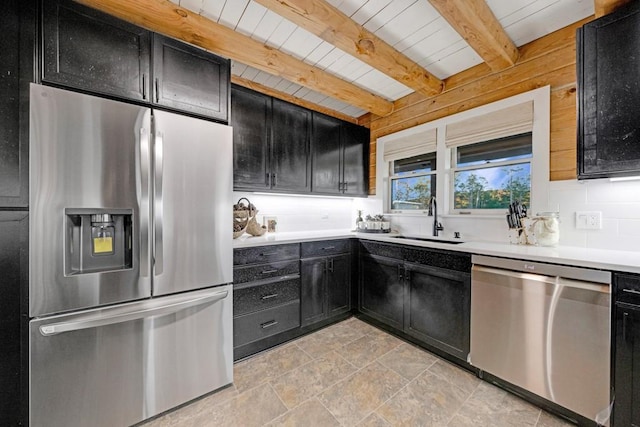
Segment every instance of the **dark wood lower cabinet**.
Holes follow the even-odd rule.
[[[404,294],[405,290],[403,276],[403,261],[372,255],[363,255],[360,260],[360,293],[359,310],[379,321],[400,330],[404,330]]]
[[[26,351],[26,347],[21,346],[21,313],[23,309],[21,304],[25,299],[21,291],[27,287],[28,219],[28,212],[0,212],[0,384],[0,425],[21,425],[21,370],[22,352]]]
[[[452,254],[447,257],[448,252],[425,249],[410,248],[398,245],[364,243],[361,247],[364,252],[360,255],[359,304],[359,311],[376,320],[429,346],[437,348],[459,359],[466,360],[470,345],[470,295],[471,289],[470,256],[462,254]],[[426,265],[429,261],[442,266]],[[408,260],[424,260],[425,264]],[[443,267],[447,263],[451,264],[451,269]],[[374,255],[384,254],[389,256]]]
[[[615,400],[613,416],[614,427],[640,427],[640,306],[628,304],[616,304],[616,326],[615,335],[616,343],[614,368]]]
[[[405,332],[425,342],[464,360],[469,352],[470,342],[470,274],[411,263],[405,263],[406,292],[405,311]]]
[[[350,311],[351,279],[351,254],[301,260],[301,276],[302,280],[301,295],[301,326],[307,326],[317,322]]]

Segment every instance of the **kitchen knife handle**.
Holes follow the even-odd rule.
[[[163,137],[163,133],[156,129],[156,133],[154,149],[155,174],[154,187],[155,196],[154,205],[154,227],[155,231],[154,236],[154,274],[159,275],[163,273]]]

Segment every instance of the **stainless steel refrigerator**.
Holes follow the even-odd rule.
[[[30,114],[29,385],[29,415],[31,426],[127,426],[146,419],[232,382],[232,216],[232,131],[228,126],[171,113],[39,85],[31,85]]]

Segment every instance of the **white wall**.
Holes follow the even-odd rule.
[[[547,210],[560,212],[560,245],[632,251],[640,251],[640,181],[612,182],[605,180],[592,180],[586,181],[569,180],[549,182]],[[288,232],[322,230],[353,230],[358,209],[363,210],[363,215],[382,213],[383,204],[380,195],[364,199],[334,198],[236,193],[233,198],[247,197],[259,208],[258,219],[261,223],[263,215],[278,216],[278,232]],[[466,240],[478,240],[508,243],[508,230],[505,218],[455,215],[438,218],[444,225],[443,237],[452,237],[455,230]],[[433,218],[423,214],[386,216],[391,219],[393,229],[405,234],[431,235]],[[603,228],[599,230],[576,230],[575,211],[602,211]]]
[[[334,198],[262,194],[234,192],[234,204],[240,197],[246,197],[259,209],[257,221],[262,225],[264,216],[277,216],[277,232],[293,232],[315,230],[321,230],[354,229],[356,215],[352,211],[354,199],[346,198]]]

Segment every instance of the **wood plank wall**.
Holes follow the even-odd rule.
[[[576,29],[594,18],[590,17],[520,47],[520,56],[515,66],[495,73],[484,63],[445,79],[445,92],[430,98],[414,93],[395,101],[395,112],[385,117],[362,117],[363,124],[370,120],[371,137],[370,164],[370,194],[376,194],[376,140],[380,137],[447,116],[521,93],[545,86],[551,85],[551,107],[550,180],[572,179],[576,177],[576,43],[575,35]]]

